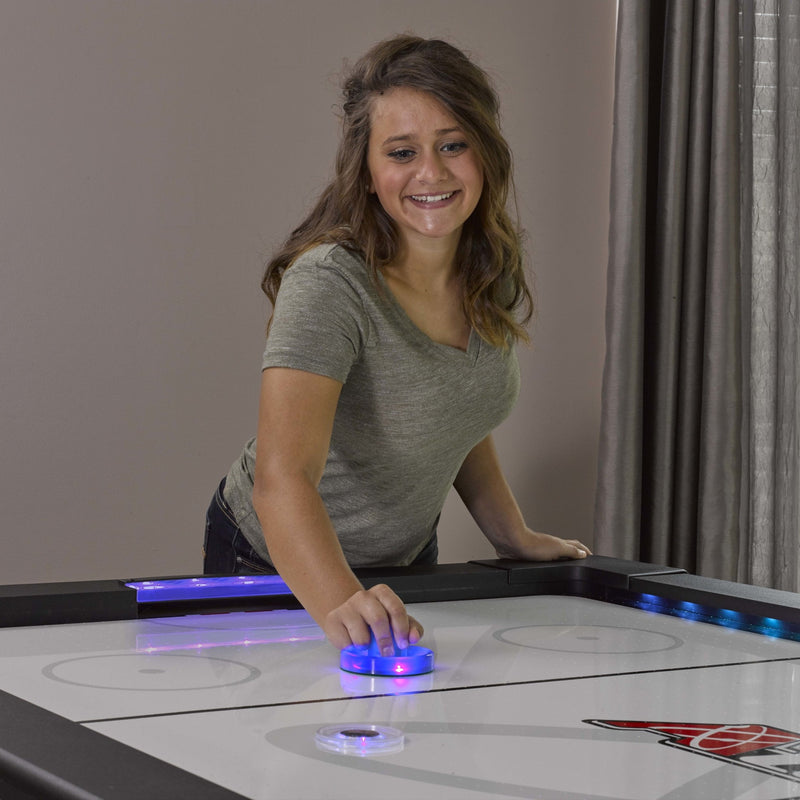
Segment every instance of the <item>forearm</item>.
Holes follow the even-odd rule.
[[[522,513],[500,467],[499,461],[493,440],[490,434],[469,452],[455,480],[454,487],[473,518],[499,555],[513,557],[519,543],[526,534],[527,527]]]
[[[365,590],[348,565],[326,510],[314,483],[300,476],[258,482],[253,498],[273,563],[297,599],[320,626],[332,644],[341,649],[352,643],[366,645],[373,634],[383,655],[392,655],[395,641],[401,648],[417,642],[423,633],[422,625],[408,615],[400,598],[384,583]]]
[[[292,369],[272,368],[263,371],[253,501],[273,563],[298,600],[322,628],[330,642],[340,648],[354,644],[368,644],[372,632],[384,655],[393,652],[392,633],[401,647],[418,640],[423,628],[408,615],[401,600],[387,585],[380,584],[365,591],[347,563],[335,530],[317,488],[324,471],[341,383],[327,377]]]
[[[322,628],[329,613],[363,588],[347,563],[324,505],[316,488],[311,481],[300,476],[287,476],[272,479],[255,487],[253,501],[265,538],[274,565],[297,599]]]
[[[562,539],[548,534],[532,531],[526,524],[523,515],[503,474],[492,438],[488,436],[472,449],[465,460],[454,483],[456,490],[484,534],[494,547],[499,557],[527,560],[553,560],[561,558],[581,558],[590,553],[589,549],[579,541]]]

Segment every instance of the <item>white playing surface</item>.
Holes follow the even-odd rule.
[[[436,652],[435,673],[414,678],[364,678],[339,671],[338,655],[303,611],[242,613],[0,630],[0,688],[256,800],[263,798],[383,799],[387,798],[585,800],[781,800],[800,797],[800,644],[581,599],[546,596],[422,604],[409,609],[427,628],[423,644]],[[315,745],[315,731],[333,724],[390,726],[406,735],[403,752],[366,757],[325,752]],[[705,724],[734,727],[704,734],[689,749],[665,745],[666,733],[601,727],[586,720]],[[714,757],[731,742],[759,736],[745,725],[762,725],[797,733],[797,741],[735,759]]]

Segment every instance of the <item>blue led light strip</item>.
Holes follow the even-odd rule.
[[[135,589],[137,593],[137,602],[142,603],[177,601],[196,601],[208,599],[224,599],[284,595],[291,595],[289,588],[278,575],[237,575],[233,576],[156,580],[132,582],[124,584],[129,588]]]
[[[693,621],[703,622],[733,629],[752,632],[771,637],[800,641],[800,629],[796,626],[781,620],[742,613],[726,609],[713,608],[684,601],[673,601],[653,595],[643,594],[635,597],[629,604],[645,611],[674,616]]]

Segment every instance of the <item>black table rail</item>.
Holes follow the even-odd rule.
[[[593,555],[582,560],[538,563],[503,560],[485,560],[466,563],[396,568],[375,568],[356,570],[366,588],[381,583],[389,584],[406,603],[418,603],[549,594],[585,597],[792,639],[800,639],[800,595],[696,576],[675,568]],[[247,597],[217,589],[209,597],[206,586],[231,578],[224,576],[176,576],[171,578],[129,579],[0,586],[0,628],[175,616],[209,611],[268,610],[299,607],[288,588],[278,589],[272,586],[261,594],[256,586]],[[150,582],[173,583],[196,581],[198,590],[179,599],[155,600],[131,585]],[[280,581],[274,576],[237,576],[241,580],[248,578]]]

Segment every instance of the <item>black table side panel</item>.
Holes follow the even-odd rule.
[[[75,623],[90,621],[105,621],[137,618],[138,612],[135,590],[128,588],[120,580],[107,580],[20,585],[0,585],[0,627],[20,627],[32,625]]]
[[[383,582],[388,585],[407,603],[432,602],[466,599],[481,599],[505,596],[508,592],[508,582],[506,573],[471,563],[465,564],[448,564],[386,569],[360,569],[355,572],[366,589]]]
[[[42,800],[86,800],[97,797],[124,800],[195,798],[206,800],[244,800],[240,795],[96,732],[8,693],[0,689],[0,778],[2,782]]]
[[[567,586],[572,583],[594,582],[610,588],[621,589],[629,589],[630,580],[635,576],[677,574],[685,573],[685,570],[642,562],[630,561],[601,556],[590,556],[581,560],[569,560],[553,562],[522,562],[504,559],[476,561],[472,563],[507,571],[509,584],[534,584],[542,580],[560,580]]]

